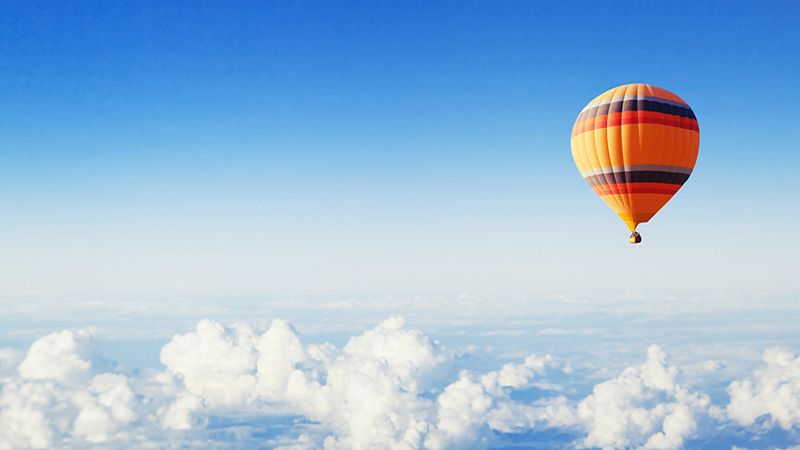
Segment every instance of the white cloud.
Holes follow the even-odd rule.
[[[239,406],[250,402],[255,391],[256,380],[255,373],[255,366],[257,355],[255,348],[256,335],[248,325],[236,324],[227,329],[217,322],[209,320],[203,320],[198,323],[194,332],[175,336],[161,349],[161,361],[171,373],[181,378],[190,392],[200,395],[211,406]]]
[[[505,364],[500,370],[487,373],[481,379],[482,383],[496,393],[498,389],[507,388],[521,389],[527,387],[535,375],[543,374],[547,368],[553,368],[558,366],[553,356],[547,355],[541,356],[537,355],[528,355],[522,364]]]
[[[649,347],[646,362],[625,368],[618,375],[593,386],[591,394],[580,400],[571,385],[586,387],[585,370],[565,364],[548,355],[532,355],[483,373],[467,370],[453,371],[465,356],[446,347],[417,330],[408,328],[402,318],[391,318],[350,339],[340,348],[328,343],[306,345],[291,324],[277,319],[262,333],[241,322],[226,326],[212,320],[201,320],[192,331],[176,335],[160,349],[163,368],[121,374],[99,355],[88,331],[66,331],[47,335],[34,342],[26,353],[0,350],[0,448],[85,448],[93,446],[206,446],[216,438],[204,428],[218,416],[261,418],[295,416],[304,417],[302,425],[268,439],[253,434],[251,445],[295,449],[449,449],[484,448],[499,443],[503,433],[528,433],[557,428],[564,447],[635,448],[681,449],[692,437],[710,431],[706,422],[722,419],[720,411],[710,403],[709,397],[682,384],[678,368],[667,364],[665,353],[657,346]],[[751,378],[731,383],[728,416],[742,425],[752,425],[761,415],[787,429],[797,426],[800,397],[800,363],[794,353],[774,348],[764,353],[765,367],[755,371]],[[252,439],[241,427],[233,432],[240,439]],[[715,370],[724,363],[715,361],[709,370]]]
[[[408,330],[404,328],[405,322],[401,317],[394,317],[384,321],[375,328],[366,332],[362,335],[350,339],[343,349],[343,353],[349,360],[368,361],[384,361],[400,379],[403,388],[414,392],[419,388],[418,383],[425,382],[433,369],[448,361],[451,357],[445,349],[417,330]]]
[[[108,364],[100,357],[88,331],[68,331],[43,336],[33,343],[13,374],[2,380],[0,390],[0,449],[69,447],[78,448],[114,441],[128,443],[141,442],[155,435],[176,421],[184,398],[162,393],[175,394],[178,390],[169,376],[161,373],[160,378],[143,375],[134,380],[123,374],[107,370]],[[151,387],[136,394],[133,385]]]
[[[95,376],[85,389],[75,392],[71,399],[79,412],[74,421],[72,434],[77,437],[83,437],[87,442],[96,443],[104,442],[119,432],[124,431],[125,427],[137,419],[137,417],[134,392],[129,388],[127,377],[117,374],[106,373]]]
[[[304,395],[294,391],[298,382],[303,382],[304,378],[303,374],[295,368],[299,365],[306,362],[310,359],[297,334],[290,324],[282,320],[274,320],[268,331],[259,338],[256,345],[257,357],[255,371],[258,375],[257,382],[257,395],[268,400],[284,401],[287,396]]]
[[[53,380],[66,383],[75,383],[85,380],[92,371],[93,348],[90,335],[87,331],[64,331],[44,336],[33,343],[17,369],[21,378],[33,380]]]
[[[715,372],[720,370],[724,368],[725,364],[717,360],[706,360],[701,365],[702,369],[706,372]]]
[[[426,447],[434,450],[443,448],[459,446],[465,447],[483,443],[477,434],[479,429],[487,420],[488,415],[494,404],[494,399],[481,382],[473,379],[466,373],[462,373],[458,380],[447,386],[437,400],[436,422],[425,442]]]
[[[754,424],[759,417],[764,416],[768,417],[768,423],[772,424],[776,423],[784,429],[788,430],[800,424],[800,358],[792,352],[778,348],[772,348],[764,351],[763,358],[765,366],[754,371],[753,376],[747,379],[733,381],[727,389],[731,399],[727,407],[727,414],[733,420],[742,425],[748,426]]]
[[[188,392],[200,399],[212,409],[236,406],[259,409],[272,408],[303,415],[324,425],[331,432],[324,442],[326,448],[428,448],[460,447],[482,440],[477,436],[490,420],[499,427],[512,428],[520,424],[506,425],[507,416],[501,413],[490,416],[497,406],[509,411],[513,402],[507,398],[506,390],[526,388],[533,377],[556,365],[555,359],[548,356],[530,356],[521,364],[507,364],[500,369],[477,377],[464,371],[458,380],[444,387],[438,395],[431,398],[429,390],[436,389],[439,374],[447,373],[454,354],[419,331],[406,328],[402,318],[390,318],[360,335],[351,338],[341,350],[329,344],[303,346],[295,330],[287,322],[276,320],[262,336],[255,335],[250,328],[240,325],[227,329],[214,321],[202,321],[194,332],[176,336],[162,349],[162,360],[171,374],[184,381]],[[535,409],[528,412],[530,422],[548,423],[548,415]],[[237,385],[227,393],[222,388],[230,384]]]
[[[311,436],[307,434],[302,434],[295,439],[279,439],[268,442],[269,448],[273,448],[276,450],[313,450],[320,447],[320,443]]]
[[[0,447],[41,448],[52,447],[61,437],[72,436],[82,438],[89,442],[104,442],[125,429],[138,416],[133,412],[135,399],[124,375],[107,373],[95,374],[93,367],[103,366],[101,359],[92,359],[96,354],[89,335],[86,331],[64,331],[48,335],[34,342],[17,368],[18,376],[7,379],[3,384],[0,394]]]
[[[578,415],[585,424],[588,434],[584,441],[585,447],[599,447],[604,449],[637,447],[665,449],[676,449],[682,446],[686,438],[690,437],[697,429],[697,414],[718,414],[711,406],[707,395],[692,392],[677,382],[678,372],[676,367],[667,365],[665,354],[659,346],[650,346],[647,351],[647,360],[644,364],[626,368],[619,376],[596,385],[591,394],[578,405]]]
[[[458,380],[446,386],[437,399],[436,421],[424,443],[426,448],[434,449],[451,448],[465,448],[484,445],[489,439],[479,433],[485,428],[506,432],[543,427],[564,426],[575,424],[574,411],[568,406],[564,397],[558,397],[539,401],[537,406],[524,405],[510,400],[508,394],[510,390],[529,387],[534,376],[543,374],[547,368],[558,367],[555,359],[551,356],[530,355],[520,364],[506,364],[498,371],[491,371],[475,379],[467,370],[461,373]]]

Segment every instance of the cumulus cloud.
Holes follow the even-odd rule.
[[[225,324],[203,319],[190,331],[173,336],[160,350],[162,367],[123,374],[100,356],[88,331],[65,331],[48,335],[34,342],[26,353],[0,349],[0,448],[85,448],[93,446],[207,446],[214,433],[204,429],[220,417],[302,417],[303,425],[269,438],[250,437],[253,445],[292,449],[455,449],[492,447],[505,434],[521,434],[557,430],[562,447],[680,449],[710,421],[725,419],[719,408],[712,405],[708,396],[683,385],[678,367],[668,365],[665,352],[658,346],[648,347],[646,361],[625,368],[617,376],[594,385],[585,397],[560,385],[582,375],[550,355],[531,355],[489,371],[456,370],[463,353],[451,350],[420,331],[407,327],[402,318],[390,318],[350,339],[341,348],[329,343],[304,344],[301,335],[287,322],[275,319],[263,333],[244,323]],[[797,426],[800,396],[800,363],[793,353],[773,348],[764,354],[765,367],[755,371],[752,377],[731,383],[727,417],[743,425],[752,425],[760,416],[787,429]]]
[[[228,329],[213,321],[202,321],[193,332],[176,336],[162,350],[162,361],[172,375],[184,381],[187,391],[213,409],[239,405],[258,409],[272,406],[303,415],[326,426],[332,431],[323,443],[326,448],[435,448],[479,442],[477,434],[487,423],[496,406],[510,403],[505,390],[524,388],[534,376],[555,365],[553,357],[530,356],[520,365],[509,364],[497,371],[478,376],[463,372],[458,380],[446,386],[434,397],[430,397],[439,373],[445,372],[454,354],[419,331],[406,328],[402,318],[391,318],[360,335],[351,338],[341,350],[329,344],[303,346],[297,333],[288,323],[276,319],[262,336],[257,336],[248,326],[236,325]],[[493,420],[499,428],[508,418],[499,413]],[[464,414],[463,405],[469,406],[471,412]]]
[[[47,448],[53,446],[61,437],[74,436],[93,443],[104,442],[127,427],[137,417],[133,411],[135,399],[125,376],[106,373],[96,374],[92,367],[102,366],[100,359],[92,360],[95,353],[89,334],[85,332],[64,331],[46,336],[34,342],[23,359],[16,368],[17,376],[6,379],[0,392],[0,448]]]
[[[692,392],[677,382],[678,368],[666,364],[666,355],[660,347],[654,345],[647,348],[647,361],[641,365],[628,367],[619,376],[596,385],[591,394],[578,404],[578,415],[585,424],[588,434],[583,443],[587,447],[599,447],[605,449],[639,447],[659,449],[681,449],[685,440],[697,430],[697,415],[702,414],[719,415],[718,409],[711,407],[708,395]]]
[[[50,334],[39,339],[32,344],[26,356],[17,369],[21,378],[33,380],[52,380],[67,383],[73,383],[85,380],[92,371],[93,347],[89,333],[85,331],[62,331],[64,332]]]
[[[547,369],[559,366],[552,356],[529,355],[522,364],[507,364],[497,371],[492,371],[476,377],[466,371],[461,372],[458,380],[446,386],[437,398],[436,421],[424,443],[426,448],[434,449],[451,448],[464,448],[481,445],[487,443],[487,436],[479,434],[486,429],[504,432],[512,432],[543,427],[564,426],[575,423],[573,411],[568,405],[565,397],[557,397],[540,400],[537,406],[524,405],[509,399],[509,391],[529,388],[535,376],[544,374]]]
[[[418,448],[428,428],[432,402],[419,394],[434,370],[442,367],[449,359],[448,351],[417,330],[405,330],[403,319],[392,317],[362,335],[351,338],[341,351],[328,353],[327,358],[319,361],[322,365],[321,371],[316,378],[305,378],[305,395],[294,397],[303,401],[299,406],[308,417],[330,425],[335,432],[326,442],[326,448],[367,448],[379,445],[396,448]]]
[[[45,336],[34,342],[16,367],[16,371],[2,380],[0,390],[0,449],[65,447],[69,441],[76,448],[113,441],[129,443],[139,441],[152,434],[152,430],[165,428],[157,423],[161,419],[168,424],[175,421],[174,416],[179,415],[169,403],[172,398],[159,395],[152,397],[134,393],[129,376],[108,370],[108,364],[98,353],[88,331],[64,331]],[[165,375],[161,381],[144,376],[136,381],[139,385],[166,385],[173,382]],[[165,392],[164,388],[155,388],[159,392]],[[181,399],[177,397],[176,404],[180,404]]]
[[[762,358],[766,365],[754,371],[752,377],[732,382],[728,388],[730,402],[727,407],[727,413],[730,418],[739,424],[747,426],[752,425],[762,416],[767,419],[767,425],[777,424],[782,428],[788,430],[800,424],[800,357],[788,350],[777,348],[772,348],[765,351]]]
[[[256,335],[250,327],[244,324],[235,324],[227,329],[217,322],[209,320],[203,320],[198,323],[194,332],[175,336],[161,349],[161,360],[170,372],[181,377],[190,392],[200,394],[209,405],[214,407],[239,406],[251,402],[255,389],[256,379],[254,369],[257,357],[255,347]]]
[[[95,376],[85,389],[77,391],[71,399],[79,412],[74,421],[72,432],[74,436],[84,438],[87,442],[96,443],[105,442],[112,436],[124,430],[126,426],[137,419],[134,393],[129,386],[127,378],[119,374],[105,373]]]

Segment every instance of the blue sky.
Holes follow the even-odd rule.
[[[695,289],[796,290],[792,256],[798,249],[797,222],[797,87],[800,5],[788,2],[683,2],[663,6],[654,2],[498,2],[351,2],[198,3],[16,2],[4,8],[0,30],[0,212],[0,269],[11,275],[0,282],[5,295],[125,296],[259,295],[290,292],[334,293],[497,290],[522,291]],[[652,222],[642,227],[645,246],[626,248],[624,226],[578,177],[569,153],[569,131],[576,114],[589,99],[610,87],[629,82],[648,82],[677,92],[693,106],[701,126],[700,158],[690,182]]]

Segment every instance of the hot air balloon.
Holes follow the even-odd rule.
[[[673,196],[688,179],[696,163],[699,145],[699,131],[697,119],[688,104],[678,96],[664,89],[646,84],[627,84],[609,90],[589,102],[579,114],[572,131],[571,146],[574,161],[580,173],[597,195],[621,218],[631,231],[630,242],[636,244],[642,241],[635,228],[641,223],[648,222]]]

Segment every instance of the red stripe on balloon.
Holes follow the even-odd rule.
[[[576,136],[584,132],[616,126],[638,124],[657,124],[681,128],[696,131],[700,131],[696,119],[669,114],[647,111],[626,111],[619,113],[614,113],[596,117],[591,117],[577,123],[574,125],[572,136]]]
[[[659,194],[674,195],[680,189],[681,185],[658,183],[622,183],[620,184],[610,184],[593,186],[593,190],[599,195],[651,194]]]

